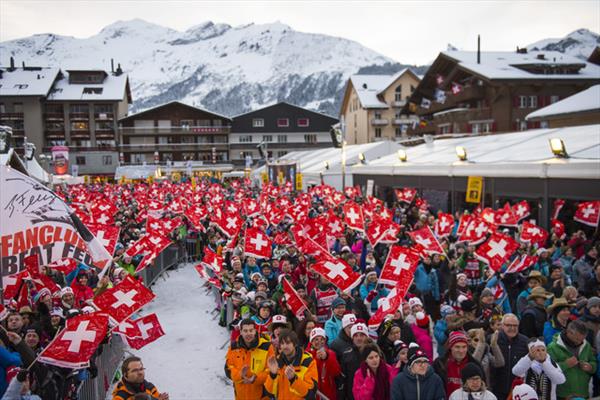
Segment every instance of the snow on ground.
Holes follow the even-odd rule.
[[[233,388],[224,375],[224,364],[227,347],[221,348],[227,341],[229,337],[227,330],[218,325],[218,318],[212,319],[216,315],[210,312],[215,308],[215,301],[212,292],[207,293],[199,276],[192,264],[185,264],[177,270],[168,272],[164,279],[160,278],[152,288],[157,297],[151,304],[143,309],[140,314],[144,315],[156,313],[166,335],[138,351],[132,350],[133,354],[141,357],[146,370],[146,379],[155,384],[159,390],[168,392],[171,400],[217,400],[233,399]]]

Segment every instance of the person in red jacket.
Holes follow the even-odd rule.
[[[318,378],[319,376],[318,387],[318,392],[330,400],[337,400],[337,387],[335,380],[341,373],[341,368],[334,352],[326,347],[326,334],[323,328],[314,327],[310,332],[309,341],[306,351],[310,353],[317,362]],[[317,399],[321,399],[325,397],[317,395]]]
[[[88,273],[84,270],[80,270],[76,278],[71,285],[72,290],[73,289],[75,300],[74,306],[80,309],[89,304],[94,296],[93,290],[87,285],[88,281]]]

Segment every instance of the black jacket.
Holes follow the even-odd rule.
[[[341,361],[343,353],[348,350],[352,348],[352,342],[350,337],[346,333],[342,328],[339,333],[337,338],[333,341],[329,348],[334,351],[338,360]]]
[[[416,376],[409,372],[407,367],[393,379],[391,387],[391,400],[446,400],[445,387],[438,375],[437,375],[430,366],[424,376]]]
[[[353,400],[353,383],[355,372],[359,369],[361,361],[361,354],[357,347],[353,346],[344,352],[340,360],[342,371],[344,377],[343,386],[338,392],[339,396],[337,397],[347,400]]]
[[[529,304],[523,311],[519,328],[520,333],[524,335],[529,338],[538,337],[542,337],[543,335],[544,325],[547,319],[546,309],[541,306]]]
[[[518,334],[511,341],[502,330],[498,337],[498,345],[503,355],[505,362],[504,367],[498,368],[490,367],[492,390],[498,399],[505,399],[510,391],[512,382],[515,377],[512,373],[513,366],[524,356],[528,354],[528,338],[522,334]]]

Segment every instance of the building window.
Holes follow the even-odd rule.
[[[23,104],[21,103],[13,103],[13,109],[14,113],[23,113]]]
[[[395,101],[398,102],[402,101],[402,86],[400,85],[396,87],[395,92]]]
[[[158,144],[168,144],[172,142],[171,138],[169,137],[159,136],[158,139]]]
[[[375,128],[375,138],[381,138],[381,134],[382,134],[381,128]]]
[[[111,165],[113,164],[112,159],[112,155],[103,155],[102,157],[102,161],[103,165]]]
[[[87,147],[91,147],[91,141],[89,140],[72,139],[71,144],[72,146],[81,148],[81,147],[85,148]]]
[[[0,103],[0,113],[5,113],[6,111],[6,109],[4,103]]]
[[[379,119],[383,118],[381,116],[381,112],[375,112],[374,115],[374,119]]]
[[[287,151],[278,151],[277,154],[278,159],[280,157],[281,157],[285,156],[287,153]]]
[[[106,148],[115,147],[116,145],[116,141],[114,140],[97,140],[96,143],[98,147],[102,148]]]
[[[416,90],[415,86],[411,85],[410,84],[410,88],[411,94],[414,93],[415,89]]]
[[[522,109],[527,108],[528,104],[528,96],[519,96],[519,108]]]
[[[15,83],[14,88],[19,89],[24,89],[28,88],[28,84],[16,84]]]
[[[194,122],[193,120],[183,119],[178,123],[180,123],[180,127],[183,129],[189,129],[192,125],[193,127]]]
[[[143,154],[138,153],[135,153],[131,154],[131,162],[134,163],[140,164],[144,162],[145,160],[145,155]]]
[[[265,142],[272,142],[273,140],[273,136],[271,135],[263,135],[262,137],[262,141]]]
[[[529,108],[536,108],[538,107],[537,96],[529,96]]]
[[[287,135],[278,135],[277,138],[277,142],[280,143],[287,143]]]
[[[196,143],[195,136],[182,136],[181,139],[181,143],[189,144],[193,144]]]
[[[57,131],[61,132],[64,131],[64,123],[62,122],[46,122],[46,130],[55,132]]]
[[[76,156],[76,164],[79,165],[86,165],[86,157],[84,156]]]
[[[103,88],[95,87],[84,87],[83,92],[83,94],[91,94],[98,95],[102,94],[103,90]]]
[[[560,100],[560,96],[554,95],[552,96],[550,96],[550,104],[552,104],[558,102]]]
[[[211,121],[208,119],[201,119],[197,121],[199,127],[206,127],[211,125]]]
[[[108,113],[112,113],[113,111],[112,105],[108,104],[97,104],[95,105],[94,106],[94,112],[98,114],[103,113],[107,114]],[[62,113],[62,106],[60,112]]]
[[[95,127],[96,130],[99,131],[112,131],[113,129],[113,123],[109,121],[97,121]]]
[[[86,121],[77,121],[75,122],[71,122],[71,130],[74,131],[89,131],[89,123]]]
[[[260,127],[264,127],[264,119],[260,118],[257,118],[252,120],[252,127],[256,128]]]
[[[213,126],[220,127],[223,125],[222,120],[220,119],[214,119],[213,122]]]
[[[242,143],[251,143],[252,141],[252,135],[243,135],[239,137],[239,142]]]
[[[317,135],[315,134],[305,134],[304,137],[305,143],[317,143]]]
[[[277,119],[277,127],[289,127],[289,119],[287,118],[281,118]]]
[[[89,106],[86,104],[70,104],[69,108],[71,113],[85,113],[85,114],[89,113]]]
[[[309,125],[309,119],[307,118],[298,118],[297,121],[297,126],[300,127],[308,127]]]

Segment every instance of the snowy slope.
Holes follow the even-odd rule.
[[[224,364],[227,347],[221,348],[228,340],[229,336],[226,329],[218,326],[218,320],[214,320],[211,311],[216,306],[212,294],[207,295],[200,277],[190,263],[173,272],[169,271],[166,280],[160,279],[152,289],[157,296],[153,302],[142,310],[141,314],[145,315],[156,312],[166,335],[138,351],[130,350],[133,354],[141,357],[146,368],[146,379],[155,384],[159,390],[169,392],[171,400],[224,400],[233,398],[233,387],[227,382],[224,372]]]
[[[232,27],[228,25],[205,22],[182,32],[137,19],[129,21],[119,21],[104,28],[96,35],[82,39],[51,34],[42,34],[0,43],[0,65],[7,65],[12,55],[18,64],[59,66],[64,69],[92,67],[109,69],[111,57],[130,75],[135,109],[140,110],[176,99],[228,115],[234,115],[267,104],[283,100],[303,106],[311,103],[317,110],[337,115],[337,107],[331,99],[338,99],[347,78],[365,66],[378,65],[394,61],[350,40],[318,34],[298,32],[279,22],[268,24]]]
[[[600,35],[587,29],[579,29],[559,39],[544,39],[529,45],[526,49],[531,50],[557,51],[583,59],[587,59],[596,47],[600,45]]]

